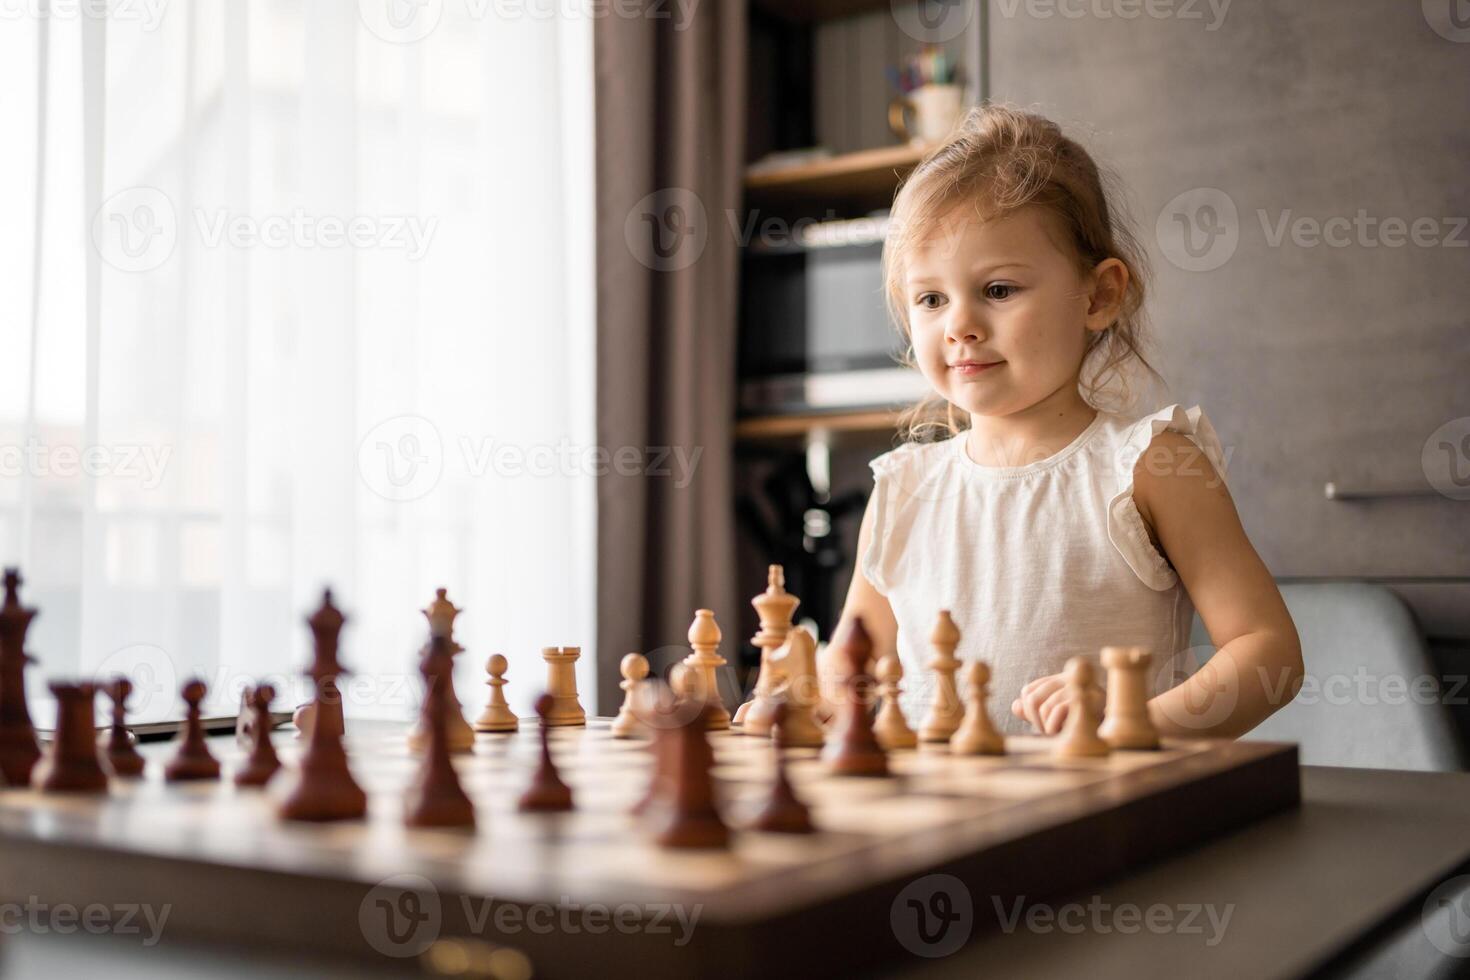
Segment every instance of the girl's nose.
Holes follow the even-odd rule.
[[[970,343],[977,343],[984,339],[983,330],[967,304],[957,303],[952,306],[952,312],[946,323],[945,333],[946,341],[951,344]]]

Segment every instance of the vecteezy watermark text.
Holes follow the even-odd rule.
[[[670,480],[675,489],[686,489],[692,482],[704,450],[699,446],[591,446],[565,438],[553,443],[521,444],[491,438],[462,435],[448,445],[435,424],[423,416],[405,415],[384,420],[369,430],[358,445],[358,467],[365,485],[384,499],[401,502],[423,498],[436,487],[447,465],[457,467],[458,474],[477,480],[490,476],[502,479],[575,477],[636,476]]]
[[[119,444],[79,446],[68,444],[51,445],[31,436],[22,444],[0,444],[0,477],[72,478],[79,475],[135,480],[143,490],[155,490],[161,482],[172,455],[172,446]]]
[[[350,249],[400,252],[411,262],[425,258],[438,227],[438,217],[409,214],[352,214],[313,213],[299,207],[280,213],[242,213],[226,208],[191,208],[198,245],[209,250],[221,247],[315,250]],[[174,254],[182,228],[188,228],[170,196],[154,186],[133,186],[111,194],[91,217],[91,240],[100,257],[111,266],[125,272],[147,272],[163,266]]]
[[[68,21],[81,19],[104,20],[115,23],[136,22],[145,32],[153,32],[160,25],[168,0],[0,0],[0,20],[40,19],[45,18],[61,21]]]
[[[1073,902],[1056,905],[1041,903],[1027,905],[1023,895],[1008,906],[997,896],[991,897],[1002,932],[1009,934],[1021,927],[1030,932],[1045,934],[1057,931],[1068,934],[1095,933],[1132,935],[1144,931],[1154,934],[1202,935],[1206,947],[1214,947],[1222,941],[1235,908],[1232,902],[1219,907],[1213,903],[1153,903],[1143,907],[1133,903],[1111,903],[1094,894],[1087,903]]]
[[[1019,15],[1042,21],[1056,17],[1073,21],[1081,18],[1133,20],[1143,17],[1160,20],[1202,21],[1206,32],[1213,32],[1222,25],[1233,0],[998,0],[994,8],[1006,19],[1014,19]]]
[[[506,902],[490,896],[480,897],[460,895],[460,917],[473,935],[494,939],[527,932],[538,935],[564,935],[617,933],[665,936],[675,948],[689,944],[703,910],[702,903],[689,906],[677,903],[622,903],[615,905],[577,902],[563,895],[557,901],[526,904]],[[400,874],[383,880],[366,894],[359,907],[359,925],[365,939],[377,952],[394,957],[418,956],[439,938],[445,914],[438,890],[429,880],[418,875]]]
[[[453,11],[457,20],[510,22],[523,21],[531,22],[597,20],[610,17],[671,22],[669,26],[674,31],[688,30],[700,0],[455,0]],[[435,32],[443,19],[447,0],[358,0],[359,16],[368,32],[382,41],[394,44],[412,44],[423,40]]]
[[[1450,215],[1382,215],[1359,207],[1354,213],[1322,216],[1298,214],[1293,209],[1254,209],[1262,240],[1267,248],[1330,249],[1470,248],[1470,217]],[[1161,210],[1155,224],[1155,236],[1161,251],[1172,264],[1185,271],[1202,272],[1217,270],[1231,259],[1248,227],[1231,195],[1218,188],[1202,187],[1187,190],[1171,199]]]
[[[172,908],[170,904],[156,906],[146,903],[120,903],[116,904],[90,903],[80,906],[69,903],[45,903],[32,894],[25,903],[8,902],[0,903],[0,934],[13,935],[23,932],[34,934],[54,933],[64,935],[75,934],[78,930],[95,935],[143,935],[142,945],[150,947],[158,943]]]
[[[425,255],[438,224],[438,218],[413,215],[355,215],[347,219],[334,215],[312,215],[299,207],[287,214],[259,216],[235,213],[224,209],[196,209],[195,218],[201,241],[209,249],[225,244],[238,248],[264,247],[277,249],[290,247],[333,249],[347,247],[358,249],[379,248],[404,252],[408,259],[417,261]]]

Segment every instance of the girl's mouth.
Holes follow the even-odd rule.
[[[963,360],[949,365],[951,370],[963,377],[976,376],[984,372],[1003,365],[1004,361],[985,362],[969,360]]]

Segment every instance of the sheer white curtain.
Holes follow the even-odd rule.
[[[522,6],[407,0],[208,0],[112,3],[105,19],[75,3],[8,6],[0,26],[0,118],[8,147],[0,159],[0,508],[0,558],[28,574],[27,600],[43,610],[32,630],[33,679],[124,670],[134,675],[144,716],[176,709],[178,681],[197,672],[225,702],[256,676],[291,683],[279,706],[299,699],[309,650],[302,620],[330,584],[351,620],[344,635],[348,712],[403,717],[417,705],[421,609],[441,584],[466,612],[459,620],[461,699],[481,703],[484,658],[497,650],[510,657],[513,702],[524,708],[542,680],[541,645],[584,645],[582,688],[592,692],[594,616],[591,23]]]

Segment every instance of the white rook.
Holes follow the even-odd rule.
[[[576,684],[575,665],[580,657],[580,647],[544,647],[540,653],[547,665],[547,680],[546,689],[553,699],[552,707],[544,719],[547,726],[563,726],[584,725],[586,721],[585,712],[579,702]]]

